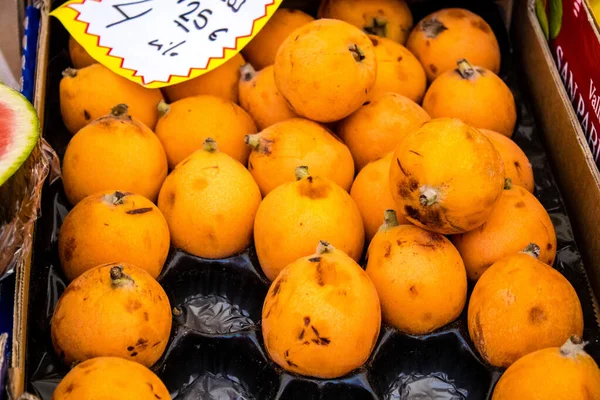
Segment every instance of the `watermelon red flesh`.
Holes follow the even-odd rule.
[[[11,127],[15,127],[15,112],[4,104],[0,102],[0,158],[6,153],[9,146],[13,141],[11,133]]]
[[[37,114],[31,103],[23,96],[18,92],[0,82],[0,186],[14,174],[27,158],[33,149],[39,138],[40,130]]]

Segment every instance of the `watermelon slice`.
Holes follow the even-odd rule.
[[[0,186],[6,182],[19,168],[31,153],[40,135],[40,128],[38,116],[33,106],[25,97],[15,90],[5,85],[0,82]]]

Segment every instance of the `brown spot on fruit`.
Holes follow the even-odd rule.
[[[396,157],[396,162],[398,166],[402,172],[405,176],[409,176],[410,174],[409,175],[403,167],[399,159],[397,158]]]
[[[416,219],[418,220],[420,216],[420,215],[419,211],[411,206],[407,205],[403,208],[405,208],[405,211],[410,218]]]
[[[267,156],[271,155],[271,154],[273,150],[273,143],[275,143],[276,142],[272,139],[266,139],[261,137],[258,146],[258,152],[263,154]]]
[[[315,338],[311,339],[312,342],[318,345],[325,346],[329,345],[331,341],[329,338],[325,337],[321,337],[317,329],[313,326],[311,326],[311,328],[315,336]]]
[[[485,33],[489,33],[491,32],[489,26],[483,21],[484,20],[479,19],[471,21],[471,25],[475,28],[480,30],[484,32]]]
[[[133,351],[134,350],[134,346],[128,346],[127,349],[129,351]]]
[[[433,317],[431,313],[425,313],[423,316],[423,320],[426,321],[430,321]]]
[[[418,156],[423,157],[421,154],[413,150],[409,150],[409,152]]]
[[[419,182],[415,179],[416,178],[410,177],[408,181],[410,191],[413,192],[417,190],[419,186]]]
[[[167,194],[166,203],[167,201],[167,207],[172,208],[174,207],[176,199],[176,195],[174,191],[172,191]]]
[[[480,318],[480,314],[478,311],[475,318],[475,329],[473,333],[473,341],[476,347],[482,355],[484,359],[488,360],[488,358],[485,346],[485,341],[484,337],[483,330]]]
[[[521,171],[521,167],[519,162],[518,161],[514,161],[514,165],[517,170],[518,173],[522,172]]]
[[[443,225],[441,216],[439,211],[434,209],[428,209],[426,213],[424,218],[421,221],[424,225],[431,226],[435,227]],[[451,226],[453,224],[449,221],[448,221]]]
[[[428,207],[420,211],[411,206],[407,205],[406,204],[405,209],[406,214],[411,218],[417,220],[426,226],[438,227],[443,225],[441,216],[439,210],[434,208]]]
[[[286,364],[287,362],[288,366],[292,367],[296,367],[297,369],[298,365],[294,364],[291,360],[287,359],[286,359]]]
[[[444,238],[443,235],[440,234],[435,232],[427,231],[428,236],[430,241],[433,242],[438,243],[442,243],[444,242]]]
[[[146,208],[142,208],[134,209],[126,211],[126,214],[133,215],[135,215],[142,214],[153,211],[151,207],[144,207]]]
[[[311,262],[319,262],[321,261],[321,257],[313,257],[308,260]]]
[[[377,39],[378,38],[373,37],[369,37],[374,47],[375,45],[375,47],[378,46],[379,42]]]
[[[207,180],[201,177],[194,181],[193,188],[197,191],[199,192],[204,190],[208,185],[208,184]]]
[[[85,120],[88,121],[91,119],[91,116],[88,111],[84,109],[83,112]]]
[[[144,319],[145,321],[149,321],[149,316],[148,312],[144,312]]]
[[[403,59],[403,57],[399,56],[397,58],[397,62],[401,62]]]
[[[136,352],[134,352],[130,354],[131,357],[135,357],[139,354]]]
[[[305,318],[304,316],[304,326],[308,326],[310,323],[310,317],[306,316]]]
[[[447,15],[454,18],[460,19],[465,17],[465,13],[462,10],[458,9],[450,9],[447,11]]]
[[[290,360],[289,359],[289,349],[284,352],[284,357],[287,363],[290,367],[299,367],[295,364]]]
[[[412,285],[409,289],[411,296],[414,297],[418,296],[418,291],[414,285]]]
[[[430,64],[429,67],[430,71],[434,74],[436,74],[438,72],[438,68],[433,64]]]
[[[546,245],[546,249],[549,251],[552,250],[553,246],[551,243],[549,243]]]
[[[520,201],[516,203],[515,206],[517,208],[521,208],[525,207],[525,203],[522,201]]]
[[[68,385],[65,389],[65,394],[69,394],[69,393],[73,392],[74,388],[75,390],[75,385],[72,383]]]
[[[111,129],[111,123],[108,119],[108,117],[102,117],[97,120],[97,123],[101,125],[103,128],[107,129]],[[121,124],[123,124],[123,121],[120,121]]]
[[[151,346],[154,347],[158,346],[158,345],[162,342],[159,341],[155,343]]]
[[[303,328],[302,330],[298,337],[299,340],[303,340],[305,332],[305,331]]]
[[[542,309],[538,307],[534,307],[530,309],[529,314],[529,318],[532,323],[537,325],[538,324],[542,323],[543,321],[547,320],[547,317]]]
[[[412,193],[409,186],[403,181],[397,185],[397,193],[403,198],[409,199],[412,195]]]
[[[136,299],[131,299],[126,303],[125,308],[127,312],[132,313],[142,307],[142,305],[140,301]]]
[[[387,258],[390,256],[391,252],[391,244],[390,242],[386,242],[384,246],[384,257]]]
[[[279,293],[282,282],[282,279],[281,279],[276,282],[274,287],[273,288],[272,297],[275,297]]]
[[[65,261],[70,261],[77,246],[77,243],[75,238],[74,237],[70,237],[65,241],[64,254]]]
[[[316,276],[317,284],[320,286],[324,286],[323,273],[321,262],[318,262],[316,266]]]
[[[316,185],[312,184],[312,177],[307,178],[311,184],[307,186],[302,185],[298,188],[301,196],[308,197],[311,199],[317,199],[326,198],[331,190],[331,187],[328,185]]]

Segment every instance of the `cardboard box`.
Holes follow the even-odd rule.
[[[600,213],[600,177],[584,135],[558,73],[546,40],[537,20],[534,9],[534,0],[516,0],[512,17],[509,13],[506,17],[506,23],[511,25],[518,39],[514,44],[521,54],[522,67],[527,77],[527,86],[533,95],[531,99],[537,116],[537,122],[545,135],[544,140],[564,197],[568,205],[573,224],[577,227],[577,237],[593,284],[596,297],[600,294],[600,270],[593,261],[600,258],[600,228],[595,219]],[[29,292],[29,271],[31,264],[31,258],[17,269],[17,288],[15,296],[15,326],[13,338],[13,358],[9,373],[10,383],[8,389],[10,399],[18,399],[25,387],[25,362],[27,331],[27,316]],[[48,61],[49,29],[49,0],[45,0],[45,5],[42,12],[35,105],[43,122],[45,84],[45,74]],[[513,2],[501,0],[505,11],[513,10]]]
[[[600,294],[600,269],[596,261],[600,259],[600,227],[597,218],[600,213],[600,176],[592,153],[573,107],[551,53],[549,45],[537,19],[535,11],[535,0],[520,0],[516,5],[513,26],[516,40],[514,46],[520,54],[522,65],[532,97],[532,103],[548,154],[572,220],[578,242],[596,297]]]
[[[549,25],[550,48],[561,78],[589,145],[596,164],[600,166],[600,70],[598,66],[600,62],[600,36],[594,18],[587,1],[577,0],[550,0],[547,10]],[[537,16],[543,24],[544,14]]]
[[[16,284],[15,289],[13,330],[11,348],[11,358],[6,389],[9,400],[17,400],[23,394],[25,386],[25,372],[27,341],[27,325],[31,260],[32,252],[30,247],[24,251],[25,256],[15,269]],[[43,132],[45,107],[44,105],[46,81],[46,70],[48,62],[48,53],[50,40],[49,35],[49,20],[50,0],[44,0],[40,3],[41,15],[37,63],[36,68],[34,97],[33,104],[37,111],[40,121],[40,128]],[[26,164],[37,163],[42,156],[40,148],[35,148]],[[33,235],[33,227],[28,234]]]

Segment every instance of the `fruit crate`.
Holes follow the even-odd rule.
[[[466,307],[456,321],[432,333],[420,336],[404,334],[384,324],[374,349],[365,366],[339,379],[320,380],[298,376],[284,371],[269,359],[264,348],[260,325],[262,307],[269,285],[258,264],[255,250],[251,247],[240,254],[221,260],[202,259],[172,248],[163,271],[158,280],[168,294],[171,305],[179,310],[174,316],[171,337],[164,355],[152,369],[163,380],[174,399],[402,399],[407,398],[488,399],[503,370],[489,366],[479,355],[468,335]],[[557,255],[553,266],[571,282],[580,299],[584,316],[584,339],[589,342],[585,350],[600,362],[600,334],[593,295],[564,204],[530,110],[527,87],[524,81],[499,9],[490,1],[421,1],[409,3],[415,22],[433,11],[446,7],[462,7],[481,15],[494,30],[502,51],[501,77],[511,88],[517,104],[517,127],[513,139],[525,151],[533,166],[535,178],[535,194],[551,216],[557,235]],[[59,180],[44,187],[41,218],[37,222],[29,294],[27,361],[25,375],[27,391],[48,400],[57,384],[68,371],[53,350],[50,335],[50,320],[57,302],[67,285],[59,264],[57,244],[58,232],[70,208]],[[58,92],[62,71],[70,66],[67,46],[68,34],[56,20],[51,20],[49,58],[46,79],[44,136],[62,158],[70,137],[61,118]],[[284,1],[283,6],[293,6],[315,16],[318,3],[313,1]]]

